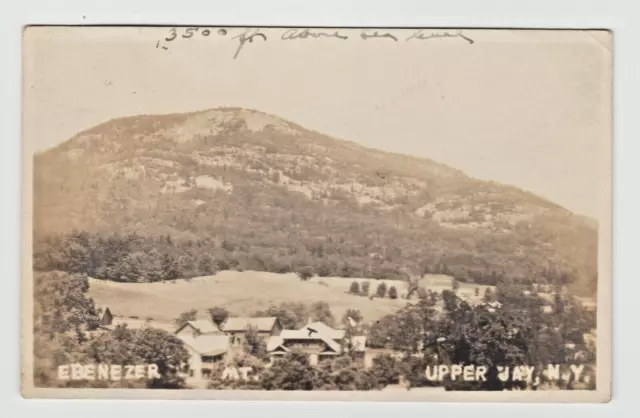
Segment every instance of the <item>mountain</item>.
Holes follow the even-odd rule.
[[[77,229],[97,234],[137,234],[143,237],[171,236],[176,240],[195,240],[210,248],[212,254],[236,255],[254,260],[243,269],[290,270],[309,264],[318,275],[336,269],[340,275],[376,277],[395,273],[412,274],[445,269],[465,279],[494,276],[542,280],[551,270],[569,273],[579,290],[594,290],[596,277],[597,232],[595,222],[518,188],[474,179],[460,171],[431,160],[369,149],[352,142],[334,139],[279,118],[257,111],[237,108],[221,108],[181,114],[134,116],[112,120],[80,133],[56,147],[34,156],[34,234],[40,238]]]

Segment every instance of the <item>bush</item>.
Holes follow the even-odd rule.
[[[381,298],[383,298],[386,296],[387,290],[386,284],[383,282],[377,287],[376,294],[377,296]]]
[[[299,269],[296,273],[300,279],[304,281],[309,280],[312,276],[313,278],[313,272],[311,268],[309,267],[302,267],[304,268]]]
[[[397,299],[398,295],[395,286],[390,286],[388,294],[390,299]]]
[[[358,282],[357,281],[353,281],[351,284],[349,289],[349,293],[355,294],[359,294],[360,292],[360,287]]]

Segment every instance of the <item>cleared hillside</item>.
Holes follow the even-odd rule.
[[[197,309],[202,317],[206,317],[206,310],[214,306],[223,306],[235,315],[245,316],[273,305],[293,301],[308,304],[318,301],[328,302],[335,317],[339,319],[349,309],[359,309],[367,322],[376,320],[385,315],[394,313],[408,302],[404,299],[375,298],[371,300],[367,297],[349,294],[348,289],[353,280],[335,277],[319,278],[303,281],[293,274],[279,274],[250,271],[246,272],[224,271],[212,276],[166,282],[148,283],[120,283],[102,280],[90,279],[89,296],[93,298],[99,306],[109,307],[113,314],[122,317],[136,317],[141,320],[152,318],[156,321],[171,321],[190,309]],[[438,292],[444,289],[450,289],[450,280],[437,280],[443,276],[426,276],[419,285]],[[385,282],[387,287],[396,286],[400,295],[407,290],[406,284],[398,281],[386,280],[354,279],[361,283],[367,281],[371,284],[370,294],[374,294],[375,290],[380,283]],[[473,298],[475,286],[462,284],[459,295]],[[479,286],[481,298],[486,286]]]

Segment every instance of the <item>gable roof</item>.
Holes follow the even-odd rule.
[[[222,330],[232,332],[246,331],[248,327],[257,329],[258,331],[267,332],[272,330],[277,320],[277,317],[258,317],[254,318],[248,317],[230,317],[222,326]]]
[[[321,334],[317,334],[315,333],[310,336],[307,331],[299,330],[287,330],[290,331],[279,336],[271,336],[267,342],[267,351],[274,351],[280,347],[286,351],[291,351],[283,345],[288,340],[296,340],[315,341],[322,342],[328,346],[332,350],[338,354],[341,350],[341,345],[336,341]]]
[[[329,348],[335,352],[340,353],[342,349],[341,341],[344,337],[345,331],[332,328],[321,322],[313,322],[298,330],[282,330],[279,336],[272,336],[267,342],[267,351],[274,351],[280,347],[289,351],[283,344],[288,340],[309,341],[323,341]],[[366,336],[356,336],[351,338],[355,351],[365,351]]]
[[[188,335],[179,335],[178,338],[182,340],[184,344],[185,344],[192,348],[193,350],[202,355],[217,355],[229,351],[229,337],[224,335],[214,335],[210,334],[208,335],[200,335],[196,337]]]
[[[193,321],[188,321],[177,329],[175,332],[176,333],[180,332],[185,326],[190,326],[198,331],[202,334],[214,333],[220,331],[216,324],[211,321],[207,320],[191,320]]]
[[[344,338],[345,332],[344,330],[332,328],[322,322],[314,322],[307,325],[303,328],[308,334],[308,330],[310,329],[314,330],[323,335],[330,338],[335,339],[340,339]]]

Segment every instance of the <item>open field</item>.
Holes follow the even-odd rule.
[[[110,308],[113,314],[119,317],[138,317],[141,321],[150,318],[156,321],[171,321],[181,313],[195,308],[205,318],[207,309],[214,306],[224,306],[234,315],[249,315],[255,311],[266,308],[270,305],[295,301],[309,304],[318,301],[328,301],[335,317],[339,319],[348,308],[356,308],[361,311],[366,321],[374,321],[387,314],[393,313],[405,305],[407,300],[400,298],[395,300],[363,297],[347,293],[352,281],[370,282],[370,294],[374,294],[379,282],[386,281],[387,287],[396,286],[399,296],[406,292],[407,284],[401,281],[366,279],[348,279],[336,277],[313,278],[306,282],[301,280],[294,274],[280,274],[250,271],[241,272],[233,271],[224,271],[212,276],[167,282],[145,283],[123,283],[91,279],[89,294],[99,306]],[[419,285],[438,292],[451,287],[449,278],[445,276],[425,276]],[[475,287],[479,287],[481,298],[486,287],[461,283],[459,295],[469,295],[473,298]]]

